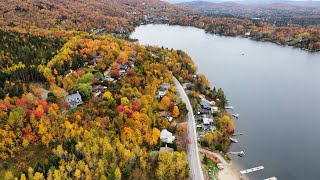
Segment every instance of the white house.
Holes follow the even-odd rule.
[[[172,133],[165,129],[161,131],[160,136],[161,141],[165,143],[171,143],[175,140],[175,136],[172,136]]]
[[[77,106],[82,104],[83,103],[82,98],[78,91],[77,92],[77,93],[69,95],[66,97],[66,100],[69,104],[71,108],[76,108]]]
[[[205,125],[209,125],[213,123],[213,119],[209,118],[203,118],[203,124]]]

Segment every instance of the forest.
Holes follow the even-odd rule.
[[[225,98],[223,92],[210,89],[210,85],[204,76],[194,79],[197,69],[188,55],[182,51],[155,47],[147,47],[108,35],[91,35],[85,32],[61,33],[55,34],[24,33],[2,30],[1,35],[1,55],[2,77],[5,83],[0,84],[4,88],[0,102],[0,179],[153,179],[185,179],[189,177],[189,170],[186,151],[187,139],[186,126],[180,124],[185,121],[187,111],[185,105],[177,95],[171,77],[176,76],[180,82],[192,82],[198,85],[193,90],[195,96],[200,93],[204,94],[213,99],[220,98]],[[227,149],[230,141],[224,137],[233,132],[233,122],[226,114],[222,113],[217,116],[218,129],[224,134],[211,138],[207,137],[209,145],[219,145]],[[66,100],[67,95],[79,91],[84,103],[76,108],[71,108]],[[164,128],[175,134],[177,140],[171,144],[163,143],[160,139],[160,133]],[[164,97],[158,97],[157,92],[163,82],[171,85]],[[107,88],[103,93],[96,94],[93,88],[103,86]],[[120,73],[120,68],[123,64],[131,67],[126,73]],[[160,148],[166,146],[172,148],[174,152],[163,151],[159,153]],[[115,81],[105,80],[105,72],[109,70],[110,75]],[[173,117],[171,123],[166,117],[160,116],[163,111]],[[97,57],[95,65],[88,63]]]
[[[213,33],[228,36],[244,36],[249,33],[248,37],[255,40],[262,41],[268,41],[283,45],[288,45],[312,51],[320,51],[320,31],[319,25],[300,25],[292,24],[284,26],[275,26],[271,23],[252,19],[243,19],[228,17],[223,17],[212,15],[207,15],[182,6],[172,4],[158,0],[151,0],[147,1],[139,0],[122,0],[118,1],[112,0],[91,0],[87,1],[81,0],[76,1],[66,0],[67,1],[60,0],[56,1],[48,0],[27,0],[22,2],[15,0],[0,1],[0,24],[1,28],[21,32],[42,32],[72,31],[70,30],[85,31],[91,33],[111,33],[127,37],[129,33],[133,31],[135,27],[144,24],[157,22],[162,19],[168,19],[169,24],[188,26],[193,26],[204,29],[209,33]]]

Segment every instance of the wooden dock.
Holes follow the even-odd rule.
[[[256,167],[244,170],[240,171],[241,174],[245,174],[257,171],[265,169],[264,168],[264,166],[260,166]]]
[[[235,136],[244,135],[244,133],[235,133],[231,136]]]

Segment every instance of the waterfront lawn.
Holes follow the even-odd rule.
[[[203,162],[206,168],[206,172],[208,177],[210,178],[208,179],[216,179],[215,177],[217,176],[218,172],[218,170],[217,163],[213,162],[211,159],[206,157],[206,154],[203,159]]]

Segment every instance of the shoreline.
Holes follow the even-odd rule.
[[[203,150],[200,146],[199,148],[199,152],[203,155],[202,156],[205,154],[215,158],[222,164],[223,164],[223,169],[219,170],[217,174],[217,178],[220,180],[249,180],[249,178],[247,176],[240,173],[240,169],[238,165],[234,163],[233,162],[231,158],[230,162],[227,162],[220,153],[216,151],[212,151],[204,149]],[[206,174],[203,175],[206,177]]]
[[[249,180],[249,178],[245,175],[241,174],[240,171],[239,167],[231,161],[228,165],[225,165],[223,170],[219,170],[218,175],[218,179],[221,180]]]
[[[133,28],[136,28],[140,26],[147,25],[163,25],[174,26],[178,26],[191,27],[200,29],[205,31],[206,34],[210,34],[219,36],[228,37],[238,37],[246,39],[249,39],[253,41],[262,42],[268,42],[272,44],[274,44],[280,46],[286,47],[290,47],[294,49],[299,49],[307,52],[314,53],[320,53],[320,50],[314,50],[306,48],[293,45],[286,44],[282,44],[276,41],[271,41],[263,39],[254,39],[254,38],[249,36],[247,37],[243,36],[245,35],[234,35],[236,36],[228,35],[224,35],[207,31],[204,28],[192,25],[188,25],[174,24],[174,23],[172,24],[168,23],[170,24],[152,23],[145,23],[147,24],[139,25],[138,25]],[[130,32],[128,36],[130,37],[130,34],[132,34],[132,32]]]

